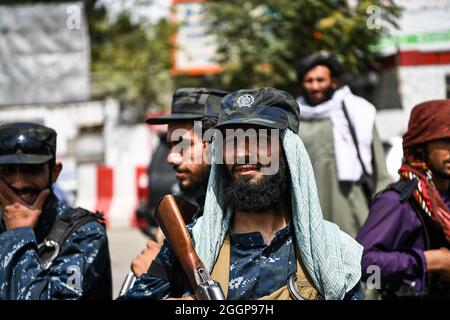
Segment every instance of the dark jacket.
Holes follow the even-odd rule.
[[[364,248],[362,260],[362,278],[365,282],[373,273],[371,266],[379,266],[381,273],[381,290],[385,298],[441,298],[450,297],[450,287],[448,283],[440,282],[438,274],[431,274],[427,271],[424,251],[448,246],[442,233],[438,230],[429,217],[423,214],[414,206],[413,199],[409,198],[401,202],[399,193],[392,189],[381,194],[372,204],[368,217],[356,239]],[[444,191],[441,195],[446,205],[450,207],[450,197]]]
[[[57,216],[64,214],[73,215],[81,214],[87,212],[80,209],[73,209],[52,196],[46,205],[35,228],[19,228],[7,231],[1,218],[0,221],[0,300],[11,300],[90,299],[112,299],[112,291],[111,268],[107,237],[104,226],[94,219],[78,227],[67,239],[61,247],[58,255],[50,267],[46,271],[41,265],[41,261],[38,251],[38,246],[50,232]]]

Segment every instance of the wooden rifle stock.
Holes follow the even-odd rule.
[[[181,213],[173,196],[169,194],[165,196],[160,202],[155,212],[155,218],[176,256],[184,270],[194,291],[196,291],[202,280],[197,278],[197,270],[200,268],[204,269],[204,265],[196,253]]]

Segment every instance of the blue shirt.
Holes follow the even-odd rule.
[[[290,275],[296,272],[296,259],[289,228],[285,227],[277,232],[271,242],[267,246],[260,232],[254,232],[242,234],[231,233],[230,238],[231,249],[230,252],[230,267],[228,299],[232,300],[245,299],[255,299],[270,294],[279,288],[285,286]]]
[[[230,237],[230,266],[228,300],[236,300],[247,299],[252,300],[260,298],[273,292],[286,285],[289,276],[296,272],[296,257],[289,226],[276,232],[274,237],[269,244],[265,244],[261,233],[257,232],[238,234],[231,232]],[[160,299],[170,297],[170,286],[169,279],[147,273],[141,276],[130,290],[120,298],[127,299]],[[169,274],[174,257],[166,242],[155,262],[164,266],[166,273]],[[345,299],[363,299],[362,286],[359,284],[347,294]]]
[[[38,244],[42,242],[50,231],[56,217],[71,210],[71,214],[77,214],[78,210],[69,207],[53,196],[48,205],[42,213],[34,230],[30,228],[18,228],[7,231],[0,216],[0,300],[12,300],[89,299],[112,299],[112,292],[111,269],[109,255],[108,243],[105,229],[98,221],[91,221],[82,225],[70,235],[61,247],[58,255],[50,267],[46,270],[42,268],[37,248]]]

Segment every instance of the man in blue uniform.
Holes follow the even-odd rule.
[[[181,192],[177,196],[189,209],[192,213],[192,219],[202,215],[210,168],[209,164],[204,162],[196,163],[190,157],[197,153],[204,154],[209,146],[209,141],[204,141],[203,136],[205,132],[216,124],[219,111],[220,101],[228,92],[212,88],[197,88],[179,88],[173,94],[171,114],[149,118],[146,122],[153,125],[168,125],[167,140],[170,150],[167,159],[167,163],[172,166]],[[149,240],[146,247],[133,261],[131,266],[134,274],[138,277],[147,271],[151,263],[160,250],[162,243]],[[182,154],[178,145],[179,140],[189,143]],[[175,132],[184,130],[182,140],[177,138]],[[196,121],[202,126],[198,133],[194,127]],[[180,273],[180,269],[174,273]]]
[[[362,249],[351,237],[340,231],[336,225],[323,220],[311,165],[305,149],[297,133],[299,122],[298,106],[293,98],[285,92],[270,88],[253,90],[240,90],[228,95],[222,99],[216,134],[213,141],[211,168],[203,215],[188,227],[198,255],[211,273],[212,278],[220,283],[227,299],[348,299],[361,298],[360,274],[360,260]],[[170,276],[174,258],[173,252],[166,243],[146,274],[140,277],[133,287],[123,298],[138,299],[162,299],[172,297],[177,298],[170,289],[174,281]],[[193,298],[192,288],[187,285],[181,296],[186,299]],[[228,142],[238,141],[253,132],[255,140],[244,138],[242,145]],[[263,150],[265,145],[271,150]]]
[[[107,237],[104,226],[98,221],[102,216],[79,208],[75,209],[68,206],[58,199],[51,190],[62,169],[62,164],[56,161],[56,131],[42,125],[31,123],[13,123],[0,126],[0,299],[24,299],[28,300],[41,299],[112,299],[111,269]]]

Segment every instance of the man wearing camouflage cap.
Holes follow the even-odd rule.
[[[222,90],[210,88],[180,88],[174,92],[172,101],[171,114],[147,119],[147,124],[168,124],[167,142],[171,148],[167,160],[168,164],[173,166],[181,192],[178,196],[196,206],[194,217],[201,215],[203,208],[210,168],[209,163],[202,161],[193,162],[191,158],[198,155],[202,156],[210,143],[203,140],[203,133],[216,124],[220,106],[220,101],[228,92]],[[136,276],[140,276],[148,270],[150,264],[159,251],[161,244],[149,239],[146,248],[133,260],[132,269]],[[185,143],[187,147],[183,148],[176,147],[180,143]],[[193,125],[196,121],[198,125],[196,131]],[[182,133],[177,136],[175,132]]]
[[[228,95],[222,100],[216,135],[213,142],[211,170],[205,202],[204,213],[193,225],[189,227],[197,253],[214,279],[220,283],[227,299],[353,299],[361,295],[360,278],[361,273],[360,262],[362,248],[348,235],[340,231],[336,225],[323,220],[310,161],[301,140],[297,134],[299,123],[298,107],[294,99],[287,93],[270,87],[254,90],[240,90]],[[148,276],[141,283],[140,290],[143,297],[158,299],[170,297],[170,280],[157,276]],[[170,270],[173,255],[167,245],[162,248],[164,270]],[[183,298],[193,298],[191,288],[187,287]]]
[[[191,143],[187,145],[188,149],[184,151],[202,154],[204,148],[209,141],[202,141],[203,133],[216,124],[220,105],[220,101],[228,92],[219,89],[203,88],[182,88],[175,91],[173,95],[171,114],[147,119],[147,124],[168,124],[167,142],[171,148],[167,161],[175,170],[180,189],[191,198],[195,201],[199,200],[203,202],[207,181],[209,174],[209,165],[202,163],[194,163],[189,155],[181,156],[177,151],[176,144],[182,141]],[[195,132],[194,123],[196,120],[200,126],[201,132]],[[176,136],[179,129],[185,129],[183,136]]]
[[[104,226],[98,221],[102,216],[79,208],[75,209],[68,206],[57,198],[52,191],[52,186],[56,181],[62,169],[62,164],[56,160],[56,131],[42,125],[31,123],[13,123],[0,126],[0,300],[9,299],[112,299],[111,269],[107,237]]]

